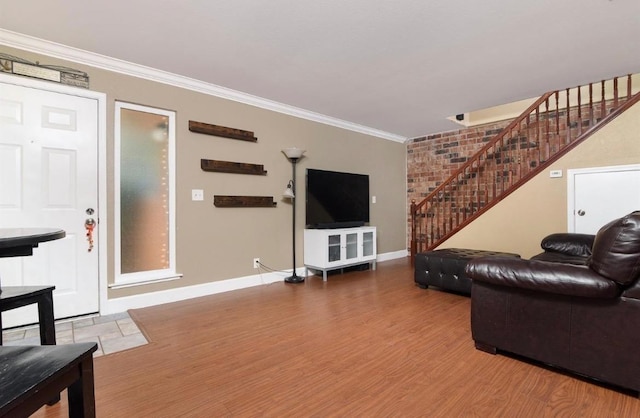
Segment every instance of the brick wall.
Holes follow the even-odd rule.
[[[478,151],[481,147],[509,124],[511,120],[501,122],[430,135],[410,140],[407,145],[407,190],[408,208],[413,198],[419,202],[465,163],[467,159]]]
[[[500,122],[420,137],[410,140],[407,144],[407,208],[410,208],[412,200],[419,202],[465,163],[468,157],[472,156],[488,141],[508,125],[512,120],[508,120]],[[411,215],[408,209],[407,218],[407,242],[409,246],[411,239]]]

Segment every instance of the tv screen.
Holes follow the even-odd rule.
[[[312,169],[307,169],[306,184],[306,226],[310,228],[334,228],[362,226],[369,222],[370,209],[369,204],[369,176],[367,175]]]

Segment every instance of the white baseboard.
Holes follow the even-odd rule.
[[[402,258],[409,256],[409,251],[407,250],[402,250],[400,251],[392,252],[388,253],[380,254],[377,255],[377,262],[382,262]]]
[[[106,303],[100,309],[100,314],[104,315],[122,312],[130,309],[134,309],[174,302],[235,290],[282,281],[292,273],[282,272],[265,272],[265,273],[237,278],[166,290],[112,299],[108,299]],[[381,254],[377,255],[377,262],[387,261],[399,258],[407,257],[408,253],[407,249],[399,251]],[[298,275],[304,275],[305,267],[300,267],[295,269]]]

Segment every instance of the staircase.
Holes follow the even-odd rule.
[[[542,96],[485,145],[462,166],[421,201],[411,203],[411,261],[417,253],[432,250],[514,191],[634,104],[640,101],[640,93],[631,75],[581,86],[549,92]]]

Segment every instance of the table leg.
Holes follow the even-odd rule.
[[[45,293],[38,299],[38,308],[40,332],[41,345],[56,345],[55,327],[52,291]]]
[[[69,418],[95,418],[95,397],[92,354],[91,353],[78,365],[81,377],[68,387],[68,396]]]
[[[37,303],[39,319],[39,325],[41,345],[56,345],[55,326],[53,307],[53,301],[52,290],[41,295],[38,299]],[[46,403],[49,405],[53,405],[60,401],[60,396],[59,394],[52,398]]]

